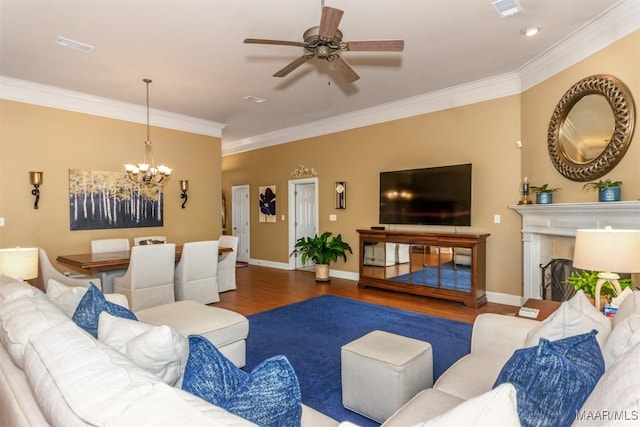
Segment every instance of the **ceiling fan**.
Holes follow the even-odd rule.
[[[315,57],[331,62],[346,81],[353,82],[361,78],[340,54],[343,51],[376,51],[401,52],[404,48],[404,40],[371,40],[342,42],[343,33],[338,28],[344,12],[338,9],[323,6],[320,25],[306,30],[303,35],[303,42],[275,40],[247,38],[243,43],[254,44],[261,44],[282,45],[303,47],[307,52],[275,73],[273,77],[284,77],[309,60]]]

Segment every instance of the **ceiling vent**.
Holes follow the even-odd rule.
[[[517,0],[496,0],[491,3],[498,13],[500,17],[504,18],[507,17],[512,16],[523,11],[522,7]]]

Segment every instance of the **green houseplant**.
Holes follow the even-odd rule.
[[[620,201],[621,197],[621,189],[622,181],[613,181],[609,179],[604,180],[600,180],[595,182],[590,182],[583,185],[583,191],[593,191],[597,190],[599,195],[599,201],[601,202]]]
[[[316,235],[312,237],[302,237],[296,241],[295,248],[289,256],[301,254],[302,263],[306,265],[308,260],[312,260],[315,264],[316,281],[329,281],[329,266],[331,262],[335,262],[340,256],[345,262],[347,259],[347,251],[352,254],[352,250],[349,244],[343,241],[340,234],[330,239],[332,232],[323,232],[320,236]]]
[[[587,297],[595,304],[595,296],[596,286],[598,279],[598,272],[585,270],[580,273],[572,272],[566,282],[575,288],[577,290],[582,290]],[[601,300],[600,307],[604,307],[604,303],[609,303],[613,297],[617,296],[615,289],[609,282],[605,282],[602,287],[601,292]],[[619,279],[620,286],[623,290],[628,287],[633,290],[634,286],[631,279]]]
[[[530,186],[530,190],[536,193],[536,204],[549,204],[553,201],[552,197],[552,193],[553,193],[559,190],[559,188],[549,188],[549,184],[546,183],[541,186]]]

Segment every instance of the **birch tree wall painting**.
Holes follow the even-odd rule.
[[[69,192],[70,230],[80,230],[122,228],[151,227],[163,226],[163,194],[161,186],[135,184],[129,181],[125,173],[106,171],[94,171],[78,169],[69,169]]]
[[[276,188],[275,184],[270,186],[259,186],[259,198],[260,196],[259,205],[259,222],[263,222],[276,223]]]

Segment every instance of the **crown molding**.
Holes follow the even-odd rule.
[[[0,98],[9,100],[104,117],[137,123],[146,124],[146,107],[134,104],[121,102],[110,99],[22,80],[0,76]],[[224,124],[151,108],[150,125],[209,136],[221,138]]]
[[[639,29],[640,25],[640,0],[622,0],[598,17],[540,55],[511,73],[422,95],[308,123],[255,136],[240,140],[222,143],[222,156],[230,155],[293,141],[414,116],[521,93]]]
[[[457,107],[472,104],[487,100],[521,93],[520,78],[516,73],[510,73],[482,80],[457,86],[368,108],[267,133],[231,142],[222,142],[222,156],[229,155],[303,139],[342,131]]]
[[[516,70],[522,81],[522,90],[524,91],[536,85],[610,45],[640,28],[640,0],[623,0],[615,5],[595,19],[540,55]]]

